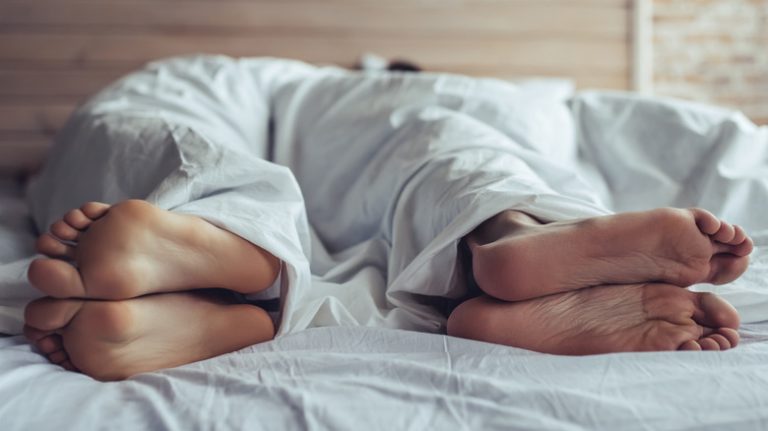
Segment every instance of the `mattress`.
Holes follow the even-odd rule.
[[[625,353],[579,357],[556,356],[436,334],[382,328],[333,326],[308,329],[222,356],[172,369],[139,375],[122,382],[102,383],[50,364],[19,336],[0,337],[0,423],[4,431],[22,430],[145,429],[402,429],[531,429],[542,430],[725,429],[760,430],[768,426],[768,323],[754,323],[741,327],[743,342],[738,348],[724,352]],[[18,302],[28,301],[28,292],[22,293],[24,265],[32,249],[34,237],[18,184],[8,180],[0,181],[0,262],[3,290],[19,289]],[[19,319],[19,305],[5,293],[0,316],[7,321]]]

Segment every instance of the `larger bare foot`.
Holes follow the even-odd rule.
[[[44,298],[32,302],[26,309],[25,335],[53,362],[73,371],[79,371],[99,380],[120,380],[137,374],[181,365],[213,357],[274,338],[274,327],[267,313],[258,307],[244,304],[227,304],[202,295],[190,293],[170,293],[153,295],[122,301],[102,301]]]
[[[194,216],[171,213],[140,200],[129,200],[113,206],[92,202],[71,211],[61,220],[53,224],[50,231],[38,239],[38,251],[50,257],[32,261],[28,275],[31,283],[49,296],[63,298],[127,299],[151,293],[177,291],[201,288],[220,287],[244,293],[256,292],[270,286],[279,272],[280,261],[266,251],[233,234]],[[72,260],[75,266],[64,260]]]
[[[734,280],[746,270],[753,243],[741,228],[722,221],[704,209],[666,209],[627,213],[576,221],[541,224],[523,213],[512,211],[502,213],[480,226],[466,238],[472,253],[473,274],[481,290],[494,297],[510,301],[516,301],[598,285],[639,283],[653,281],[685,286],[702,282],[720,284]]]
[[[738,345],[739,316],[732,306],[715,295],[707,293],[695,293],[679,287],[664,284],[601,286],[514,303],[500,301],[484,295],[465,302],[455,309],[448,321],[448,334],[456,336],[518,347],[546,353],[576,355],[637,351],[704,350],[725,350]]]

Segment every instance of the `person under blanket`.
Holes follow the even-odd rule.
[[[367,77],[272,60],[235,61],[221,57],[162,62],[109,88],[73,116],[36,185],[31,213],[41,229],[67,207],[72,208],[39,237],[37,248],[43,256],[31,262],[28,281],[45,295],[25,308],[25,335],[51,362],[100,380],[113,380],[202,360],[272,339],[278,328],[264,308],[242,300],[270,290],[278,277],[295,283],[293,292],[313,287],[309,280],[307,216],[321,239],[335,251],[346,251],[372,237],[371,249],[387,261],[367,261],[388,284],[384,288],[410,289],[425,298],[422,284],[441,292],[444,275],[463,266],[466,289],[452,298],[446,325],[447,334],[553,354],[580,355],[630,351],[727,350],[739,344],[737,310],[715,294],[693,292],[685,288],[697,283],[727,284],[745,272],[753,244],[743,229],[700,209],[665,208],[613,215],[575,196],[560,196],[533,176],[544,164],[531,149],[516,151],[520,141],[499,132],[511,114],[500,115],[507,105],[476,97],[480,87],[459,78],[386,76]],[[422,252],[453,222],[476,207],[483,214],[441,247],[457,254],[444,261]],[[546,205],[548,198],[589,216],[551,220],[526,209],[525,202]],[[281,166],[267,155],[267,118],[272,122],[278,154],[294,151]],[[408,266],[425,254],[418,268],[430,273],[412,282]],[[508,90],[500,84],[489,83],[488,96]],[[265,226],[273,227],[268,236],[259,236]],[[434,95],[438,87],[455,93]],[[197,115],[199,106],[213,107]]]
[[[572,221],[543,224],[522,212],[505,211],[486,221],[464,239],[471,253],[472,274],[482,293],[457,306],[448,320],[448,334],[555,354],[579,355],[614,352],[677,350],[725,350],[738,345],[739,316],[733,307],[713,293],[695,293],[682,288],[698,282],[727,283],[739,277],[746,269],[753,243],[741,228],[720,220],[703,209],[659,209]],[[280,273],[280,261],[267,251],[197,217],[165,211],[141,200],[127,200],[113,206],[91,201],[69,212],[38,239],[38,250],[49,257],[35,260],[29,270],[29,281],[48,296],[31,303],[26,310],[25,334],[52,362],[102,380],[123,379],[139,373],[191,363],[272,339],[275,329],[269,315],[257,306],[229,302],[207,291],[198,295],[195,290],[217,287],[245,294],[265,290]]]

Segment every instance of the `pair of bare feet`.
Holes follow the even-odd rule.
[[[474,277],[486,294],[457,306],[449,320],[449,334],[553,353],[574,354],[651,350],[725,350],[738,344],[738,315],[732,307],[714,295],[694,293],[680,287],[699,282],[725,283],[738,277],[746,268],[753,244],[741,229],[721,221],[703,210],[664,209],[564,223],[540,224],[523,213],[508,211],[490,219],[466,238],[472,251]],[[142,201],[127,201],[111,207],[91,202],[69,213],[38,240],[38,250],[49,257],[35,260],[28,271],[31,283],[47,295],[27,306],[25,334],[50,361],[102,380],[121,379],[139,373],[201,360],[273,338],[274,327],[264,311],[255,306],[227,303],[219,299],[194,293],[196,289],[219,287],[243,293],[257,292],[269,286],[279,272],[279,262],[269,253],[232,234],[195,217],[167,212]]]
[[[720,220],[704,209],[661,209],[543,225],[529,215],[512,211],[502,213],[482,224],[466,238],[472,255],[473,276],[484,294],[464,302],[452,312],[448,324],[449,334],[556,354],[588,354],[630,351],[697,350],[725,350],[738,345],[739,315],[732,306],[714,294],[692,292],[684,288],[697,283],[723,284],[734,280],[746,271],[753,243],[741,228]]]
[[[72,371],[79,371],[101,380],[118,380],[143,372],[181,365],[226,353],[273,338],[275,329],[269,315],[262,309],[252,305],[233,303],[209,288],[223,288],[246,294],[258,292],[270,286],[279,274],[280,262],[271,254],[239,237],[193,216],[177,214],[162,210],[144,201],[128,200],[114,206],[92,202],[72,211],[51,226],[50,232],[40,236],[37,243],[38,251],[50,257],[33,260],[28,273],[30,282],[48,296],[31,302],[25,310],[25,335],[52,362]]]

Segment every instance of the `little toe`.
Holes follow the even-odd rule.
[[[84,215],[92,220],[96,220],[100,218],[105,214],[106,214],[111,205],[99,202],[86,202],[80,209]]]
[[[55,259],[35,259],[30,265],[28,272],[28,279],[33,286],[50,296],[57,298],[82,297],[86,296],[86,291],[82,279],[78,270],[73,266],[66,262]]]
[[[694,340],[689,340],[681,345],[678,349],[678,350],[689,351],[701,351],[702,349],[701,345],[696,341]]]
[[[47,355],[46,356],[50,362],[54,363],[55,364],[59,364],[68,359],[68,356],[64,350],[58,350],[54,352]]]
[[[82,306],[84,301],[78,300],[61,300],[48,297],[44,297],[31,302],[25,309],[25,324],[43,331],[54,331],[59,330],[65,327],[79,311]]]
[[[36,243],[36,248],[38,252],[52,258],[73,259],[75,254],[75,248],[64,243],[63,243],[50,234],[46,233],[39,236]]]
[[[64,221],[72,227],[78,230],[83,230],[87,228],[93,221],[91,218],[87,217],[81,209],[77,208],[69,211],[63,218]]]
[[[708,235],[712,235],[716,233],[720,229],[721,225],[721,220],[708,211],[700,208],[692,208],[691,211],[693,214],[698,228],[702,232]]]
[[[754,243],[752,239],[747,236],[744,241],[734,245],[727,252],[738,256],[747,256],[752,253],[754,247]]]
[[[40,339],[36,342],[36,346],[41,353],[45,354],[49,354],[59,350],[63,350],[63,346],[61,336],[57,334],[51,334]]]
[[[76,241],[80,233],[81,232],[71,226],[63,220],[59,220],[51,225],[50,229],[50,233],[54,236],[60,240],[67,241]]]
[[[740,340],[740,336],[737,330],[730,328],[719,328],[718,333],[727,339],[729,343],[732,348],[738,346]]]
[[[74,366],[69,359],[66,359],[58,365],[65,369],[65,370],[72,371],[77,371],[79,370],[75,367]]]

